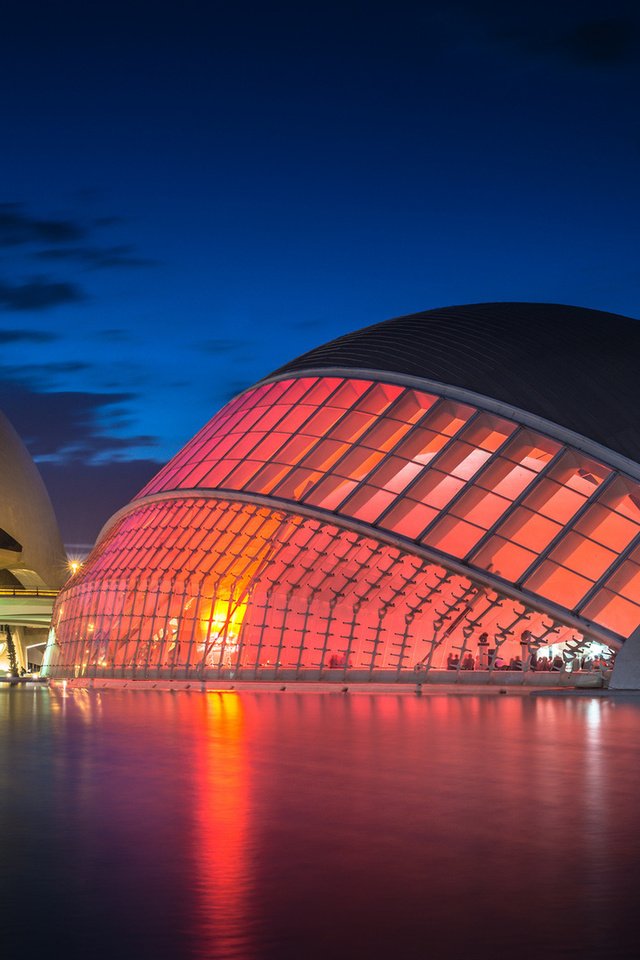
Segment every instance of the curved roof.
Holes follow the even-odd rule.
[[[67,577],[66,558],[53,509],[46,489],[38,471],[26,448],[8,419],[0,412],[0,524],[0,552],[4,548],[0,561],[0,571],[7,569],[25,586],[37,586],[58,587]]]
[[[392,319],[352,332],[309,351],[276,371],[274,375],[311,369],[350,368],[392,372],[441,382],[499,400],[568,428],[640,464],[640,320],[584,308],[556,304],[503,302],[446,307]]]

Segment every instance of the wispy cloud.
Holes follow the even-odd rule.
[[[88,269],[103,269],[124,268],[131,269],[157,266],[158,262],[137,256],[132,245],[118,245],[109,247],[86,246],[62,247],[52,247],[37,251],[34,255],[37,260],[52,261],[73,261],[81,264]]]
[[[44,311],[65,304],[76,303],[86,299],[86,294],[77,284],[65,281],[54,281],[44,277],[35,277],[21,283],[11,284],[0,280],[0,309],[19,312],[26,311]]]
[[[76,242],[84,237],[85,231],[78,223],[67,219],[43,218],[33,217],[26,213],[24,205],[19,203],[0,203],[0,246],[17,246],[25,244],[52,244]]]
[[[4,330],[0,330],[0,345],[8,345],[14,343],[21,343],[42,344],[52,342],[60,338],[56,334],[47,331],[19,329],[8,329]]]

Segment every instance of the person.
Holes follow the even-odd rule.
[[[464,657],[461,666],[461,670],[474,670],[475,665],[473,656],[471,652],[467,652]]]

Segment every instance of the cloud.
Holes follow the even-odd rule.
[[[135,256],[133,245],[118,245],[104,248],[94,246],[47,248],[38,251],[33,255],[36,259],[48,261],[74,261],[82,264],[89,269],[128,268],[144,268],[156,266],[156,261]]]
[[[151,449],[157,445],[157,438],[147,435],[115,435],[127,429],[129,418],[126,407],[134,398],[134,394],[60,390],[46,391],[45,386],[59,373],[70,373],[87,366],[72,362],[25,368],[3,368],[0,384],[0,407],[6,414],[34,457],[55,461],[94,464],[111,460],[131,458],[141,449]]]
[[[25,282],[13,285],[0,280],[0,309],[19,312],[24,311],[38,311],[47,310],[64,304],[75,303],[86,299],[86,294],[77,284],[69,282],[52,281],[44,277],[35,277]]]
[[[52,342],[60,338],[55,334],[50,332],[35,330],[24,330],[8,329],[6,330],[0,330],[0,345],[7,345],[13,343],[30,343],[35,344]]]
[[[53,244],[75,242],[84,238],[85,231],[79,224],[67,219],[47,219],[32,217],[24,212],[24,205],[19,203],[1,203],[0,208],[0,246],[8,247],[34,243],[40,243]]]

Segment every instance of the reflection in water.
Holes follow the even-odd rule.
[[[191,699],[192,705],[200,716],[201,728],[198,732],[194,773],[195,803],[195,835],[193,840],[196,863],[195,880],[198,895],[197,926],[199,934],[196,938],[200,955],[249,958],[253,955],[249,934],[250,929],[248,895],[250,887],[249,826],[250,815],[249,778],[243,722],[243,700],[239,695],[229,692],[215,692]]]
[[[257,960],[445,957],[502,958],[635,958],[636,869],[640,856],[640,824],[638,820],[640,708],[620,700],[515,696],[355,696],[300,694],[189,694],[25,690],[0,690],[0,821],[4,825],[0,896],[4,911],[3,957],[24,956],[24,930],[29,929],[29,953],[129,960]]]

